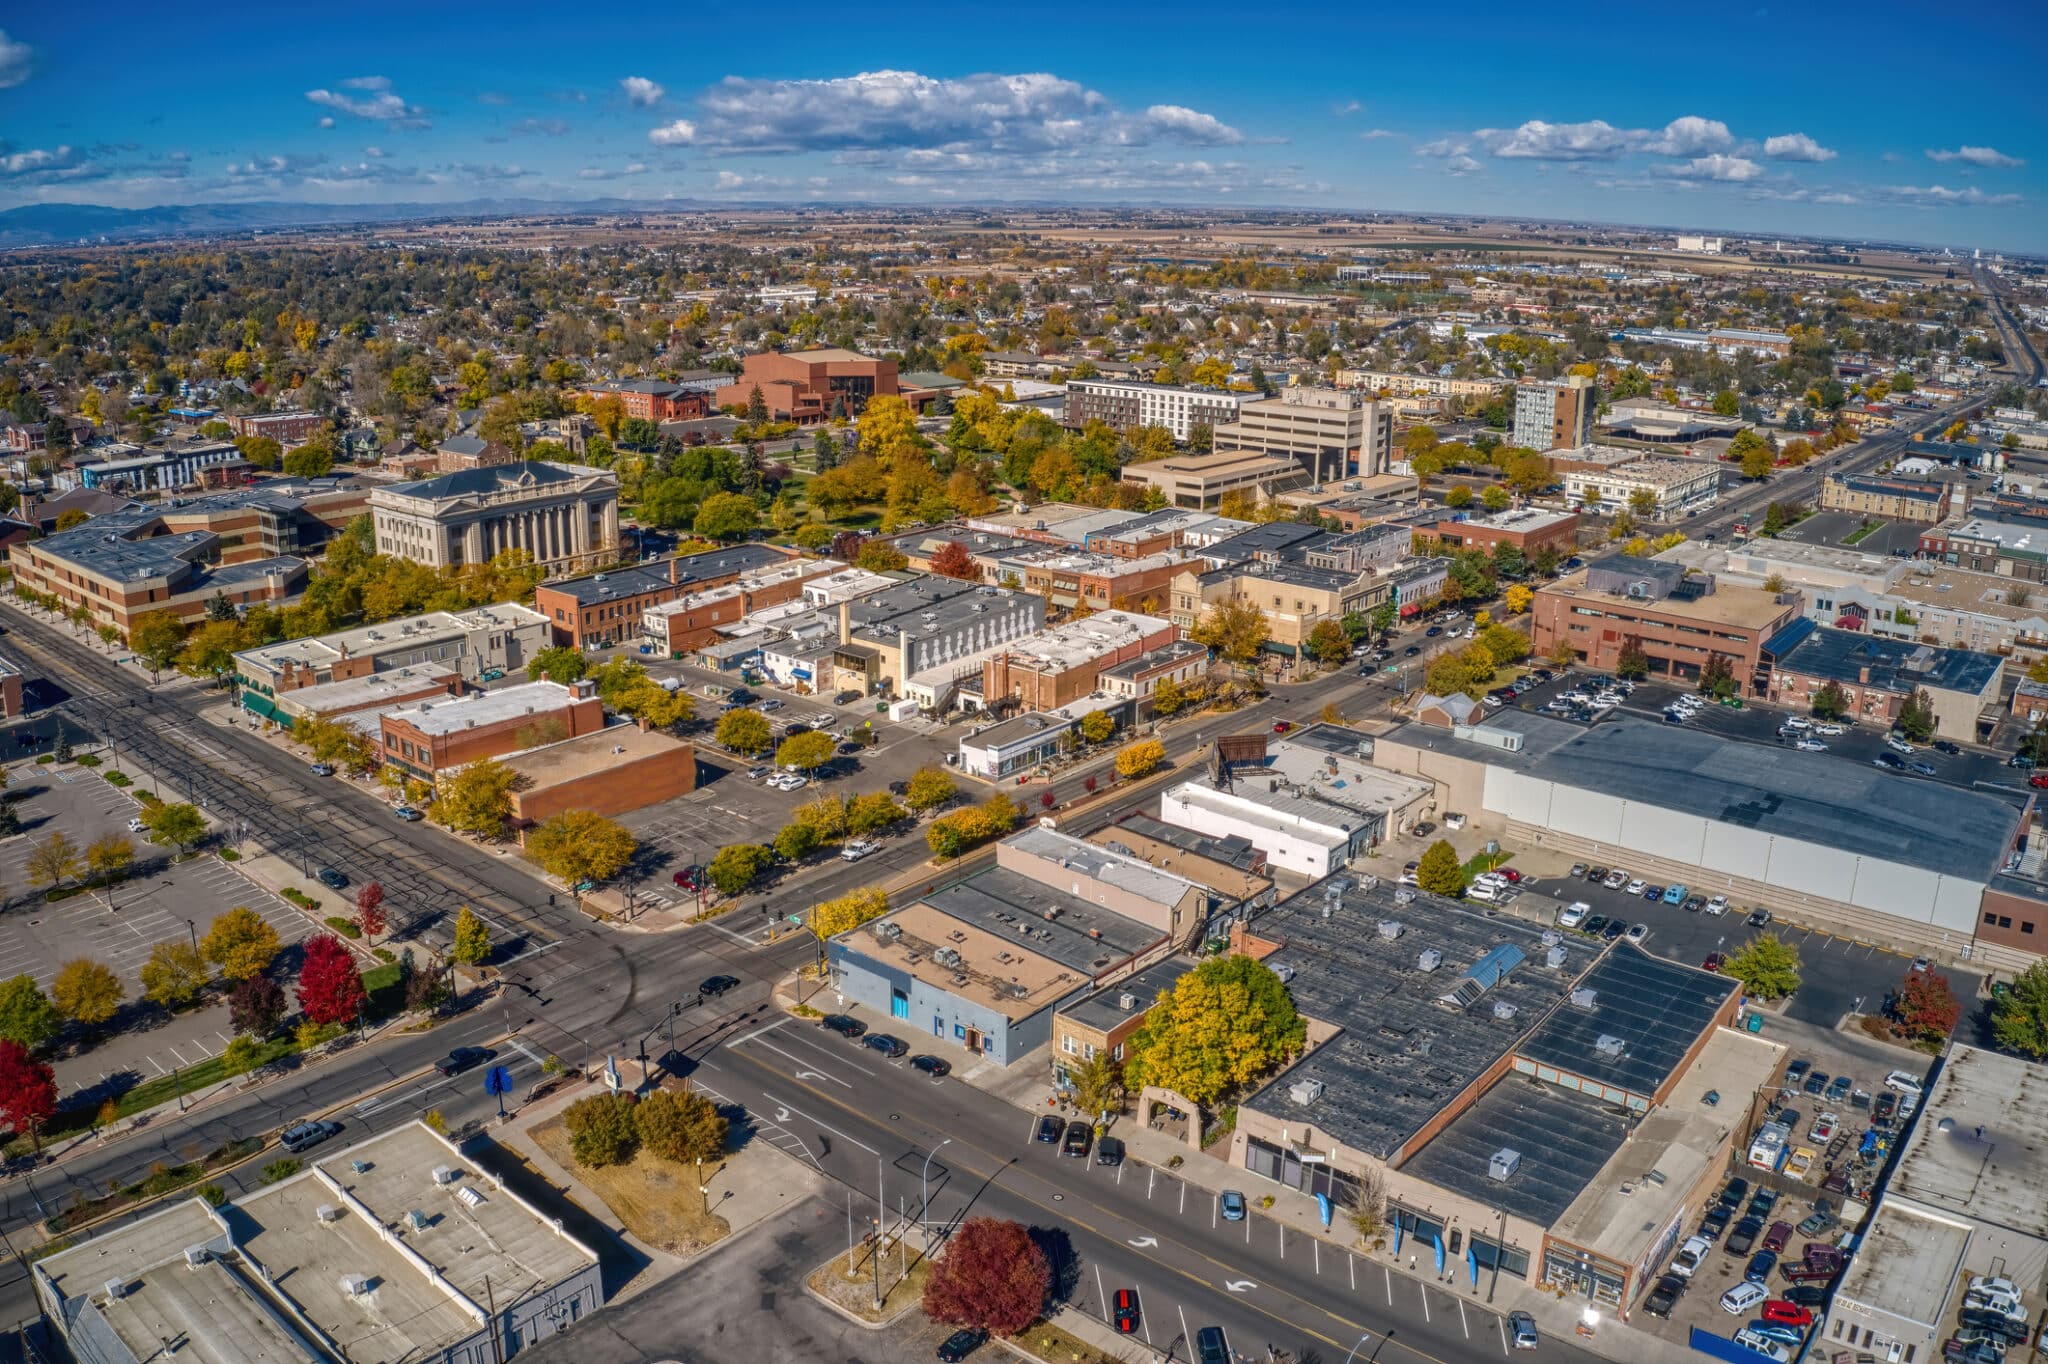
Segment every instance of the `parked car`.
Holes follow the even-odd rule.
[[[401,805],[394,809],[394,817],[404,822],[419,822],[423,817],[423,812],[416,808],[408,805]]]
[[[1140,1326],[1140,1312],[1136,1290],[1128,1288],[1119,1288],[1113,1296],[1112,1315],[1116,1329],[1120,1334],[1129,1335],[1137,1333]]]
[[[1749,1216],[1744,1218],[1734,1226],[1722,1248],[1724,1253],[1736,1257],[1748,1255],[1753,1251],[1756,1241],[1764,1226],[1760,1218]]]
[[[1673,884],[1665,888],[1662,899],[1665,904],[1672,905],[1681,905],[1686,899],[1689,893],[1689,888],[1682,884]]]
[[[1916,1096],[1921,1093],[1923,1086],[1921,1078],[1910,1072],[1895,1069],[1887,1075],[1884,1082],[1886,1088],[1902,1093],[1910,1093]]]
[[[1602,880],[1603,887],[1611,890],[1623,888],[1630,880],[1629,873],[1622,869],[1617,868],[1609,871]]]
[[[1219,1212],[1223,1220],[1230,1221],[1244,1220],[1246,1213],[1246,1204],[1245,1197],[1241,1192],[1234,1190],[1224,1190],[1219,1194],[1218,1201]]]
[[[966,1359],[987,1340],[987,1333],[979,1328],[965,1328],[951,1334],[938,1348],[936,1357],[940,1364],[959,1364]]]
[[[1069,1122],[1066,1126],[1061,1146],[1062,1154],[1067,1156],[1084,1158],[1088,1155],[1093,1143],[1093,1130],[1088,1122],[1077,1120]]]
[[[1744,1315],[1759,1305],[1769,1297],[1767,1290],[1753,1281],[1746,1280],[1733,1286],[1723,1294],[1720,1300],[1721,1309],[1731,1315]]]
[[[337,890],[346,888],[350,883],[349,878],[339,870],[329,867],[323,867],[316,874],[316,879],[329,888]]]
[[[1872,1118],[1873,1124],[1880,1127],[1888,1127],[1893,1121],[1899,1107],[1899,1094],[1888,1091],[1877,1096],[1873,1107]]]
[[[1611,942],[1621,937],[1628,931],[1630,926],[1626,920],[1617,918],[1609,920],[1601,935],[1604,940]]]
[[[863,1043],[866,1047],[875,1050],[892,1059],[902,1057],[908,1053],[908,1044],[893,1035],[885,1033],[874,1033],[866,1036]]]
[[[1628,881],[1625,888],[1625,894],[1634,897],[1640,897],[1647,888],[1647,884],[1642,878],[1637,878]]]
[[[1832,1140],[1838,1128],[1840,1118],[1833,1112],[1823,1112],[1817,1115],[1808,1132],[1808,1139],[1818,1146]]]
[[[1827,1087],[1824,1096],[1827,1101],[1838,1105],[1846,1100],[1854,1086],[1852,1078],[1846,1075],[1838,1075]]]
[[[436,1069],[442,1076],[453,1076],[464,1072],[488,1060],[493,1053],[487,1049],[475,1047],[458,1047],[436,1063]]]
[[[1703,970],[1716,973],[1722,972],[1728,958],[1725,954],[1717,951],[1708,953],[1703,959],[1701,965]]]
[[[910,1064],[913,1068],[934,1078],[942,1077],[950,1073],[950,1062],[938,1057],[926,1054],[919,1054],[911,1058]]]
[[[1230,1348],[1227,1337],[1221,1327],[1205,1326],[1197,1331],[1195,1344],[1196,1354],[1196,1364],[1233,1364],[1235,1357]]]
[[[1125,1146],[1121,1139],[1106,1135],[1098,1140],[1096,1147],[1096,1164],[1113,1167],[1122,1165],[1125,1154]]]
[[[1793,1226],[1788,1222],[1780,1220],[1772,1223],[1765,1235],[1762,1244],[1763,1248],[1774,1256],[1782,1254],[1793,1233]]]
[[[831,1014],[823,1017],[820,1021],[823,1027],[849,1039],[857,1039],[863,1036],[867,1030],[866,1025],[860,1021],[843,1014]]]
[[[1715,895],[1708,900],[1705,906],[1704,912],[1710,915],[1719,916],[1725,913],[1729,906],[1728,896],[1722,895]]]
[[[1788,1085],[1795,1086],[1801,1083],[1812,1067],[1810,1059],[1801,1057],[1794,1060],[1788,1064],[1786,1074],[1786,1081]]]
[[[1581,931],[1591,936],[1599,936],[1604,930],[1608,922],[1607,916],[1595,914],[1587,918],[1580,926]]]
[[[1812,1095],[1818,1095],[1822,1094],[1831,1077],[1825,1072],[1814,1070],[1809,1073],[1802,1087],[1805,1094]]]
[[[1540,1338],[1536,1324],[1532,1316],[1524,1311],[1517,1310],[1509,1313],[1507,1321],[1509,1333],[1516,1349],[1537,1349],[1540,1344]]]
[[[1661,1276],[1644,1302],[1644,1310],[1651,1315],[1667,1319],[1688,1285],[1686,1279],[1674,1273]]]
[[[1748,927],[1761,927],[1766,926],[1772,922],[1773,917],[1770,911],[1766,908],[1760,906],[1753,909],[1746,917],[1745,922]]]
[[[1887,735],[1884,741],[1887,747],[1897,754],[1910,755],[1916,751],[1914,745],[1897,735]]]
[[[316,775],[325,777],[334,775],[336,770],[332,765],[322,762],[316,762],[310,765],[310,770]]]
[[[1590,906],[1584,902],[1575,902],[1560,911],[1557,921],[1557,926],[1567,929],[1579,928],[1586,920],[1590,911]]]
[[[1637,923],[1629,926],[1624,936],[1630,943],[1641,944],[1646,938],[1651,930],[1646,923]]]
[[[280,1135],[280,1144],[293,1153],[300,1152],[336,1136],[343,1130],[340,1124],[325,1120],[306,1120],[287,1128]]]
[[[1904,760],[1891,753],[1880,753],[1871,760],[1873,765],[1889,770],[1898,771],[1903,771],[1905,767]]]
[[[1717,1240],[1725,1231],[1732,1217],[1732,1210],[1725,1206],[1716,1206],[1703,1215],[1699,1235],[1710,1240]]]
[[[1698,1269],[1711,1249],[1712,1243],[1709,1238],[1697,1235],[1688,1239],[1680,1248],[1669,1268],[1669,1272],[1682,1278],[1690,1278]]]
[[[1749,1196],[1749,1185],[1745,1179],[1737,1177],[1730,1179],[1718,1196],[1720,1205],[1730,1208],[1739,1207]]]

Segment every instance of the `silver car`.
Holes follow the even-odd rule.
[[[1515,1348],[1519,1350],[1532,1350],[1539,1347],[1540,1339],[1535,1321],[1529,1313],[1517,1310],[1508,1314],[1507,1325]]]

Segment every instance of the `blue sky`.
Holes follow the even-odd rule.
[[[1997,2],[1933,16],[1924,5],[1734,5],[1326,4],[911,7],[453,4],[181,7],[114,2],[0,8],[0,208],[45,201],[123,205],[235,200],[444,201],[505,197],[936,203],[1024,200],[1438,211],[1898,239],[2048,252],[2048,102],[2041,79],[2048,33],[2039,5]]]

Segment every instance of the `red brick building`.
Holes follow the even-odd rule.
[[[306,441],[328,423],[329,419],[320,413],[303,411],[278,412],[230,415],[223,419],[235,436],[265,437],[278,441],[280,445],[288,447]]]
[[[610,396],[620,398],[626,417],[652,421],[693,420],[708,416],[711,402],[702,389],[691,389],[658,380],[632,380],[589,385],[568,396],[586,398],[594,401]]]
[[[585,810],[609,817],[628,813],[693,791],[697,777],[693,746],[659,731],[649,731],[632,724],[614,724],[585,735],[518,754],[506,762],[523,780],[511,796],[511,825],[522,830],[571,809]]]
[[[1053,710],[1096,692],[1101,671],[1166,646],[1178,637],[1178,629],[1171,620],[1122,611],[1098,613],[1039,633],[986,660],[983,665],[983,696],[987,705],[1014,696],[1025,711]]]
[[[790,560],[791,554],[770,546],[753,544],[544,584],[536,590],[534,608],[549,620],[555,644],[581,649],[614,645],[641,638],[646,610],[690,593],[734,582],[744,573],[759,571]]]
[[[473,762],[592,733],[604,726],[603,704],[587,680],[568,688],[552,682],[527,683],[392,711],[382,717],[381,741],[385,760],[426,779]]]
[[[1547,546],[1566,558],[1576,553],[1580,524],[1579,514],[1527,508],[1462,520],[1445,520],[1428,527],[1421,532],[1454,547],[1492,550],[1496,544],[1509,544],[1528,556]]]
[[[820,423],[836,417],[856,419],[871,398],[883,395],[901,396],[895,360],[873,358],[835,347],[803,352],[754,354],[745,358],[739,379],[717,390],[714,401],[721,408],[745,409],[758,387],[771,420],[807,424]]]

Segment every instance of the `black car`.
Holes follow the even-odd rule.
[[[1413,657],[1419,655],[1422,651],[1419,646],[1408,646],[1404,651],[1404,657]]]
[[[1750,1260],[1745,1271],[1745,1279],[1761,1284],[1766,1283],[1772,1270],[1778,1265],[1779,1257],[1776,1252],[1766,1250],[1757,1252]]]
[[[1077,1120],[1069,1122],[1066,1126],[1061,1146],[1062,1155],[1086,1158],[1092,1145],[1093,1139],[1092,1127],[1086,1122]]]
[[[1960,746],[1949,740],[1935,740],[1932,745],[1935,750],[1951,756],[1960,755],[1961,751]]]
[[[1711,1240],[1718,1240],[1725,1231],[1732,1217],[1731,1209],[1725,1206],[1718,1206],[1705,1213],[1700,1229],[1700,1234]]]
[[[1872,760],[1872,764],[1888,770],[1903,771],[1906,767],[1905,761],[1895,753],[1889,752],[1884,752],[1875,756]]]
[[[867,1029],[864,1023],[843,1014],[825,1015],[820,1021],[822,1026],[849,1039],[858,1039],[866,1033]]]
[[[1441,626],[1431,625],[1425,631],[1425,636],[1432,638],[1442,635],[1443,631]]]
[[[468,1070],[488,1060],[493,1053],[487,1049],[475,1047],[458,1047],[435,1064],[437,1071],[444,1076],[453,1076]]]
[[[1136,1290],[1127,1288],[1119,1288],[1114,1295],[1112,1314],[1115,1327],[1119,1334],[1130,1335],[1139,1331],[1141,1315]]]
[[[1110,1136],[1103,1136],[1096,1145],[1096,1160],[1098,1164],[1112,1167],[1121,1165],[1125,1152],[1124,1144],[1120,1139]]]
[[[834,698],[834,704],[843,705],[860,700],[864,696],[862,692],[852,689],[839,691]]]
[[[1739,1178],[1731,1178],[1719,1195],[1720,1204],[1731,1209],[1740,1205],[1749,1195],[1749,1186],[1746,1180]]]
[[[896,1058],[907,1054],[909,1049],[907,1043],[892,1035],[884,1033],[874,1033],[865,1037],[864,1045],[891,1058]]]
[[[1644,1303],[1644,1308],[1649,1314],[1668,1319],[1672,1310],[1688,1285],[1688,1279],[1676,1274],[1667,1274],[1659,1278]]]
[[[936,1358],[943,1364],[959,1364],[983,1344],[987,1339],[987,1333],[977,1328],[967,1328],[955,1332],[938,1347]]]
[[[947,1075],[950,1071],[950,1063],[943,1059],[935,1056],[920,1054],[912,1058],[910,1063],[912,1067],[935,1078]]]
[[[1766,1188],[1759,1188],[1748,1204],[1747,1215],[1762,1219],[1768,1218],[1776,1206],[1779,1196],[1776,1191]],[[1799,1124],[1799,1115],[1794,1114],[1786,1119],[1788,1125],[1796,1129]]]
[[[1788,1286],[1780,1291],[1780,1295],[1783,1299],[1796,1305],[1814,1309],[1818,1308],[1825,1302],[1827,1291],[1824,1287],[1808,1284]]]
[[[1064,1130],[1064,1123],[1057,1116],[1045,1115],[1038,1119],[1034,1132],[1034,1140],[1039,1143],[1052,1144],[1057,1143],[1061,1140]]]
[[[1751,1253],[1757,1239],[1764,1229],[1764,1222],[1759,1218],[1750,1215],[1734,1225],[1722,1247],[1724,1252],[1732,1256],[1744,1256]]]
[[[1582,932],[1590,936],[1599,936],[1607,926],[1608,920],[1606,916],[1595,914],[1586,920],[1580,927]]]
[[[1786,1081],[1788,1085],[1799,1085],[1812,1067],[1811,1061],[1806,1058],[1797,1058],[1788,1065],[1786,1073]]]
[[[1199,1329],[1196,1335],[1196,1364],[1232,1364],[1233,1357],[1225,1334],[1221,1327],[1207,1326]]]
[[[1615,918],[1609,920],[1601,934],[1603,939],[1611,942],[1623,936],[1629,930],[1629,924],[1625,919]]]
[[[1809,1073],[1802,1087],[1804,1094],[1817,1096],[1823,1093],[1831,1077],[1825,1072],[1814,1070]]]
[[[350,883],[349,878],[338,870],[330,867],[320,868],[315,878],[328,888],[338,890],[346,888]]]
[[[1751,927],[1761,927],[1766,926],[1772,922],[1772,913],[1766,908],[1756,906],[1746,918],[1745,923]]]
[[[698,994],[702,997],[717,997],[740,985],[740,981],[735,977],[721,974],[712,976],[701,983],[698,988]]]
[[[1897,1093],[1887,1090],[1876,1097],[1871,1120],[1877,1126],[1888,1127],[1894,1119],[1899,1103]]]

